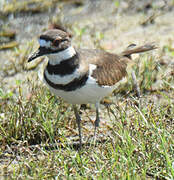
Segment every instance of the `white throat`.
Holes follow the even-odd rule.
[[[57,53],[49,54],[47,55],[49,59],[50,64],[53,65],[60,64],[61,61],[69,59],[75,55],[76,53],[75,49],[71,46],[69,47],[68,48]]]

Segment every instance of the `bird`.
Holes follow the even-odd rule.
[[[127,69],[128,65],[132,62],[131,55],[136,53],[140,53],[151,50],[155,49],[156,47],[154,44],[148,43],[142,46],[138,46],[138,47],[134,44],[130,45],[125,51],[118,55],[113,53],[110,53],[104,50],[98,49],[77,49],[73,47],[71,42],[72,38],[71,34],[65,31],[58,29],[49,29],[41,34],[38,39],[39,43],[39,48],[28,58],[28,62],[30,62],[37,58],[41,56],[48,56],[48,62],[44,70],[43,77],[44,81],[50,90],[53,94],[64,99],[64,100],[72,105],[75,116],[78,129],[79,139],[79,145],[81,149],[82,143],[81,122],[81,118],[78,111],[77,104],[86,104],[88,103],[95,104],[96,110],[96,116],[94,124],[95,127],[94,132],[94,138],[96,135],[96,131],[99,126],[100,121],[99,110],[99,105],[101,100],[105,97],[112,93],[117,87],[119,82],[123,81],[127,76]]]

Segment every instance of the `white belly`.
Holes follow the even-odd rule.
[[[104,86],[106,87],[101,87],[96,84],[88,84],[88,82],[87,81],[86,85],[80,88],[75,90],[76,91],[69,91],[57,90],[53,88],[48,85],[48,86],[52,93],[53,93],[57,96],[61,97],[66,101],[72,104],[79,104],[94,103],[98,102],[104,97],[110,94],[114,89],[114,87]]]
[[[51,87],[46,83],[52,93],[53,93],[57,96],[61,97],[62,98],[66,101],[72,104],[82,104],[91,103],[95,104],[95,103],[100,101],[103,98],[107,96],[112,93],[113,90],[117,88],[120,84],[125,83],[125,81],[128,79],[124,78],[122,80],[117,83],[113,86],[99,86],[95,83],[91,83],[91,81],[89,78],[87,81],[85,85],[85,86],[82,87],[73,91],[68,91],[58,90]]]

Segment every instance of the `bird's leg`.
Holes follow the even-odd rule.
[[[95,104],[96,108],[96,118],[95,123],[94,136],[94,140],[96,140],[96,133],[97,127],[99,127],[100,120],[99,113],[99,102],[98,102]]]
[[[79,135],[79,139],[80,149],[82,145],[81,132],[81,127],[80,122],[81,124],[81,119],[77,109],[76,105],[73,105],[73,109],[75,114],[76,120],[76,122],[78,126]]]

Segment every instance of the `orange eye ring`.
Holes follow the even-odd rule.
[[[58,47],[60,42],[60,40],[59,39],[55,39],[52,44],[54,45],[52,46]]]

